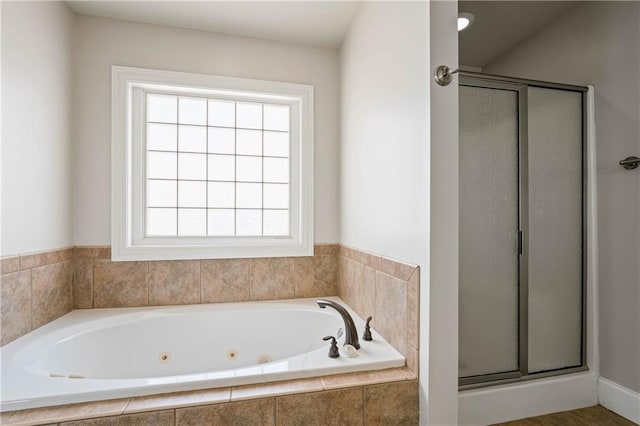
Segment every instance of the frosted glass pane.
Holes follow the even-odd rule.
[[[459,163],[460,176],[459,315],[459,376],[464,377],[518,370],[518,258],[516,237],[518,229],[518,140],[517,92],[511,91],[460,86],[459,137],[460,144]]]
[[[207,198],[206,188],[207,182],[179,181],[178,184],[178,203],[179,207],[206,207],[206,196]]]
[[[235,129],[215,128],[209,128],[208,130],[209,134],[208,147],[210,153],[231,154],[235,153]]]
[[[205,127],[195,126],[187,126],[181,125],[179,128],[179,151],[200,152],[206,152],[207,148],[207,136]]]
[[[262,210],[236,210],[236,235],[262,235]]]
[[[289,105],[272,105],[264,104],[264,129],[285,131],[289,130]]]
[[[147,129],[147,149],[153,150],[176,151],[177,141],[177,126],[175,125],[149,123]]]
[[[236,153],[239,155],[262,155],[262,132],[254,130],[236,130],[236,139],[237,143],[236,148]]]
[[[264,131],[264,155],[266,156],[289,157],[289,132],[274,132]]]
[[[262,208],[262,184],[258,183],[254,184],[250,183],[236,183],[236,207],[241,208]]]
[[[242,103],[238,102],[236,105],[236,126],[239,128],[258,129],[262,129],[262,104],[252,103]]]
[[[147,121],[156,122],[177,123],[177,97],[169,95],[149,94],[147,96]]]
[[[264,208],[289,208],[289,184],[264,184]]]
[[[237,180],[240,181],[258,182],[262,181],[262,158],[258,157],[243,157],[239,156],[236,158],[237,176]]]
[[[208,182],[208,207],[227,208],[233,208],[235,205],[235,183],[217,182]]]
[[[147,209],[146,230],[146,234],[149,236],[175,236],[177,232],[177,209],[168,209],[151,208]]]
[[[235,181],[235,157],[228,155],[208,155],[208,180],[218,180]]]
[[[235,225],[235,215],[234,210],[208,210],[208,235],[223,236],[234,235]]]
[[[206,154],[196,154],[178,153],[178,175],[179,179],[186,179],[205,180],[207,171]]]
[[[288,183],[289,179],[289,160],[280,158],[264,158],[264,181],[269,182]]]
[[[581,336],[582,274],[581,270],[582,228],[581,220],[582,214],[582,101],[580,93],[540,88],[529,88],[528,94],[529,112],[529,205],[529,372],[535,372],[581,365]]]
[[[207,125],[207,103],[206,99],[194,98],[187,98],[181,97],[179,100],[179,124]]]
[[[178,234],[181,236],[199,236],[206,235],[206,209],[178,209]]]
[[[264,225],[264,235],[278,235],[282,236],[289,235],[289,210],[263,210],[264,219],[263,217]]]
[[[147,178],[157,178],[176,179],[177,175],[177,153],[155,152],[147,152]]]
[[[235,127],[235,102],[231,101],[213,100],[209,100],[208,113],[208,124],[212,126]]]
[[[176,181],[158,180],[148,180],[146,189],[147,193],[147,205],[150,207],[177,207],[177,188]]]

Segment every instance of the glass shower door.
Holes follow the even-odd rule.
[[[461,80],[459,89],[460,103],[459,162],[460,180],[459,309],[459,378],[466,378],[499,374],[503,378],[519,375],[519,253],[518,246],[519,216],[519,103],[521,94],[518,88],[511,85],[492,83],[490,87],[475,87],[467,80]]]
[[[534,82],[504,77],[465,74],[461,76],[459,87],[459,168],[460,172],[459,303],[459,384],[466,388],[554,375],[586,370],[584,284],[586,232],[585,227],[585,88],[554,83]]]

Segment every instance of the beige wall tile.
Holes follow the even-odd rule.
[[[331,284],[335,287],[337,280],[337,261],[335,256],[323,255],[318,256],[314,256],[314,274],[315,280],[320,281]]]
[[[355,290],[355,262],[347,257],[341,256],[339,260],[340,264],[339,268],[340,268],[338,288],[338,293],[339,297],[357,311],[358,311]]]
[[[74,258],[77,259],[83,258],[100,259],[111,259],[111,251],[110,247],[106,246],[78,246],[74,248]]]
[[[31,309],[31,271],[28,270],[0,276],[0,345],[4,345],[27,333],[32,330]]]
[[[381,257],[380,266],[380,271],[388,274],[392,276],[401,280],[406,281],[411,277],[415,270],[416,266],[400,262],[389,258]]]
[[[183,426],[190,425],[197,426],[209,425],[232,426],[240,426],[257,425],[264,426],[275,425],[275,402],[274,398],[266,398],[264,399],[226,403],[220,404],[189,408],[176,409],[176,426]]]
[[[20,269],[23,270],[34,268],[46,265],[73,260],[73,248],[64,248],[62,249],[54,250],[30,254],[20,255]]]
[[[108,260],[96,259],[94,262],[94,307],[98,308],[111,307],[143,306],[148,304],[148,262],[112,262]]]
[[[73,292],[74,306],[76,309],[91,308],[93,307],[93,267],[94,269],[93,259],[76,259],[74,262],[74,269]]]
[[[6,424],[11,416],[15,413],[13,412],[1,412],[0,415],[0,424]]]
[[[407,346],[406,365],[416,376],[419,372],[419,350],[415,348],[410,345]]]
[[[322,391],[324,388],[320,378],[312,378],[308,379],[294,380],[276,382],[261,384],[233,387],[231,391],[231,401],[235,401],[284,395]]]
[[[392,383],[379,385],[366,386],[364,391],[365,399],[365,422],[368,426],[383,425],[418,425],[418,389],[417,380],[396,383]]]
[[[337,256],[339,249],[339,245],[337,244],[318,244],[314,246],[314,256],[327,255]]]
[[[380,272],[376,272],[375,303],[375,312],[373,326],[381,335],[401,353],[406,356],[407,340],[407,287],[406,282],[397,279],[387,274]]]
[[[174,261],[161,261],[149,262],[149,305],[157,305],[194,304],[200,302],[200,260],[176,260]]]
[[[408,281],[407,286],[407,343],[415,348],[419,348],[419,301],[420,279],[420,271],[417,267]]]
[[[231,388],[222,388],[220,389],[209,389],[147,396],[134,398],[131,399],[124,412],[125,414],[173,408],[179,408],[203,405],[228,402],[230,401]]]
[[[56,406],[17,411],[9,420],[10,424],[32,424],[53,423],[58,422],[118,415],[122,413],[129,399],[118,399],[85,403]],[[78,424],[87,424],[86,420]]]
[[[20,260],[19,256],[14,256],[10,257],[6,257],[0,258],[0,275],[8,274],[20,271]]]
[[[175,414],[173,410],[166,410],[147,413],[123,415],[119,416],[98,418],[94,419],[69,422],[62,423],[61,426],[174,426],[175,422]]]
[[[362,388],[351,388],[288,396],[278,397],[276,403],[278,425],[363,425],[363,395]]]
[[[381,261],[381,257],[377,255],[359,250],[354,250],[354,260],[365,265],[380,271]]]
[[[332,296],[337,294],[337,286],[336,282],[337,268],[335,256],[315,256],[313,257],[298,257],[294,259],[294,267],[295,297],[317,297]]]
[[[415,380],[419,377],[418,376],[417,372],[414,371],[407,367],[404,367],[402,370],[408,380]]]
[[[32,323],[33,329],[37,328],[69,312],[73,309],[72,291],[73,281],[73,267],[72,262],[66,262],[62,263],[57,263],[32,269]]]
[[[201,260],[201,291],[202,303],[235,302],[248,301],[250,296],[250,282],[249,278],[250,268],[250,259],[221,259],[219,260]]]
[[[356,250],[352,248],[346,246],[340,245],[339,248],[338,255],[341,256],[345,257],[349,259],[354,260],[356,257]]]
[[[334,389],[348,387],[360,386],[374,384],[401,381],[407,379],[401,368],[394,368],[392,369],[388,369],[372,371],[360,372],[345,374],[340,374],[322,377],[322,381],[324,385],[325,389]]]
[[[375,270],[360,263],[355,262],[353,268],[353,280],[355,304],[357,313],[365,320],[368,316],[374,316],[372,323],[372,325],[375,329],[375,324],[377,320],[375,316],[375,293],[376,289],[375,284]]]
[[[313,257],[296,257],[294,260],[294,273],[295,293],[295,297],[314,297],[312,296],[305,296],[305,294],[315,294],[314,284],[315,280],[314,273],[314,262]]]
[[[295,297],[294,270],[294,262],[293,258],[258,258],[254,259],[250,259],[250,296],[251,300],[269,300],[286,299]]]

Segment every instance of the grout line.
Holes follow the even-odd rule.
[[[363,385],[362,388],[362,424],[365,425],[366,417],[366,397],[365,386],[367,385]]]

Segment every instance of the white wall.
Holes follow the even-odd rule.
[[[338,156],[339,56],[337,50],[302,46],[168,27],[77,15],[77,129],[75,146],[76,158],[74,167],[75,191],[75,245],[101,245],[110,243],[110,186],[111,66],[116,65],[310,84],[315,88],[315,242],[338,242]]]
[[[341,161],[341,193],[340,198],[341,242],[350,246],[426,266],[428,240],[428,130],[427,126],[428,102],[428,26],[427,5],[419,3],[381,2],[363,4],[342,46],[342,70]]]
[[[1,249],[2,256],[58,248],[72,245],[72,178],[71,168],[73,123],[74,15],[64,2],[2,2],[2,55],[2,134],[1,163],[2,195]]]
[[[640,392],[640,171],[625,171],[617,162],[630,155],[640,156],[640,50],[638,44],[640,37],[640,2],[585,2],[483,69],[488,73],[595,86],[596,141],[598,202],[599,306],[600,372],[602,376],[629,389]]]
[[[362,5],[342,46],[341,55],[342,78],[340,164],[340,242],[346,245],[421,265],[420,421],[426,424],[431,405],[438,411],[438,404],[429,400],[428,372],[429,334],[429,271],[428,267],[429,231],[429,71],[429,4],[422,2],[369,2]]]

